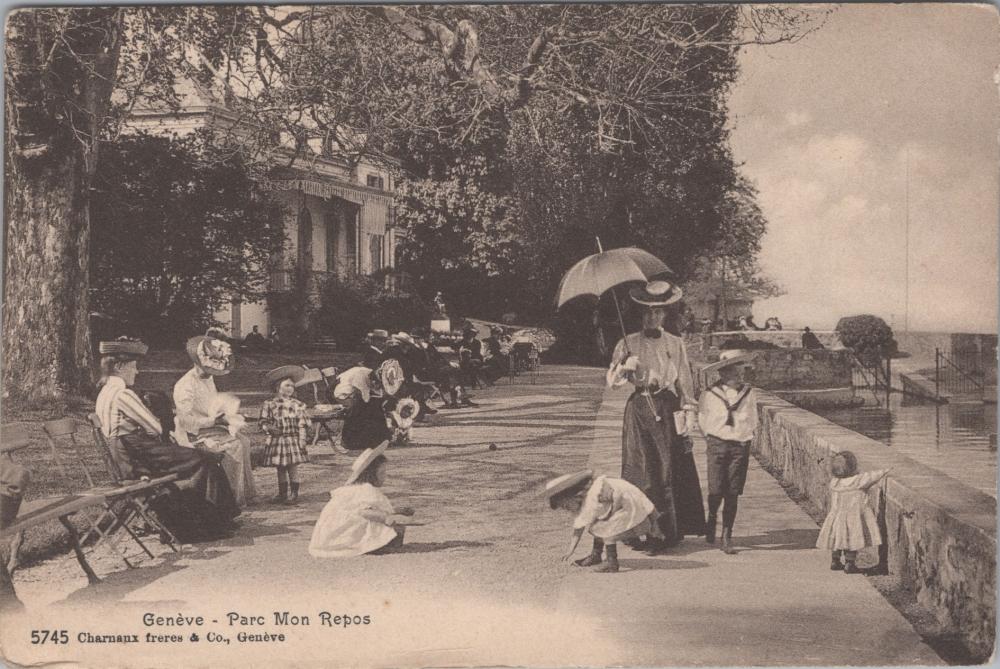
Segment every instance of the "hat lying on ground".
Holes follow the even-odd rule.
[[[546,498],[551,499],[557,495],[592,479],[594,474],[592,470],[582,470],[577,472],[560,476],[546,483],[544,494]]]
[[[297,385],[304,375],[305,371],[301,366],[291,365],[284,365],[267,372],[265,376],[265,383],[269,388],[279,381],[284,379],[289,378]]]
[[[211,375],[226,375],[232,371],[233,363],[232,349],[229,344],[224,341],[207,336],[197,336],[189,339],[186,345],[186,350],[192,362],[204,372]]]
[[[722,351],[718,361],[710,364],[701,369],[704,372],[714,372],[726,367],[747,363],[753,361],[756,356],[754,353],[736,349],[732,349]]]
[[[632,288],[629,292],[631,299],[635,302],[647,306],[665,306],[679,301],[683,296],[683,291],[677,286],[667,281],[660,280],[648,282],[645,286],[639,286]]]
[[[137,340],[133,340],[122,337],[114,341],[103,341],[99,343],[99,354],[104,355],[129,356],[138,358],[144,356],[148,351],[148,346]]]
[[[389,442],[386,440],[373,449],[367,449],[352,462],[351,473],[344,485],[349,485],[355,482],[358,478],[372,463],[378,456],[383,455],[389,446]]]

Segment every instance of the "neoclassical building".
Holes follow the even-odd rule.
[[[265,184],[285,206],[286,244],[282,254],[271,262],[269,299],[255,303],[245,303],[235,300],[215,314],[216,319],[225,324],[232,337],[244,337],[256,325],[264,335],[276,326],[285,331],[303,324],[284,322],[273,302],[287,300],[291,291],[304,289],[313,296],[322,280],[330,275],[371,274],[386,268],[394,268],[398,232],[393,226],[393,176],[386,166],[364,159],[354,164],[338,156],[335,147],[323,145],[322,139],[314,139],[299,147],[298,156],[291,166],[277,168]],[[181,105],[177,111],[151,106],[136,106],[128,123],[129,129],[155,134],[182,136],[204,128],[230,128],[239,122],[236,115],[226,108],[221,96],[194,82],[188,81],[178,86]],[[294,139],[283,136],[273,158],[276,165],[287,165],[296,149]],[[295,277],[298,270],[304,270],[304,281]]]

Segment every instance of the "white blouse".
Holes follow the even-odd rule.
[[[629,334],[625,339],[619,341],[612,357],[611,366],[607,374],[607,384],[612,387],[617,387],[629,382],[641,387],[656,386],[670,390],[678,396],[682,407],[694,407],[694,387],[693,378],[684,343],[682,339],[661,329],[659,338],[651,338],[644,336],[641,332]],[[635,371],[624,370],[623,364],[626,358],[625,345],[627,341],[629,354],[638,357],[638,365]]]

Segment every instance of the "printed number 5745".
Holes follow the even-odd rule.
[[[51,643],[56,644],[68,644],[68,634],[66,630],[31,630],[31,644],[37,644]]]

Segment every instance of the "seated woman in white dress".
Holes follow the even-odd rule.
[[[403,506],[397,511],[386,496],[379,489],[386,480],[386,459],[383,455],[388,446],[387,440],[375,448],[365,450],[352,464],[352,472],[345,485],[332,491],[330,500],[323,510],[314,528],[308,551],[313,557],[349,557],[378,552],[386,552],[403,545],[405,517],[414,515],[413,509]]]
[[[201,335],[189,340],[185,349],[195,366],[174,385],[173,395],[176,413],[176,426],[175,439],[180,445],[191,446],[196,444],[224,455],[222,463],[238,503],[242,506],[252,501],[256,494],[251,467],[249,440],[237,433],[245,421],[238,413],[239,402],[235,397],[217,392],[213,376],[229,374],[234,364],[230,346],[223,340]]]

